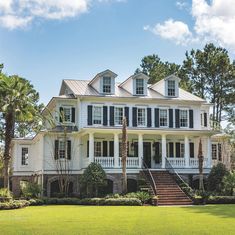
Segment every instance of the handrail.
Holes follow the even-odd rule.
[[[147,165],[144,161],[143,157],[142,159],[142,163],[143,161],[142,169],[144,173],[144,170],[147,170],[150,176],[150,178],[152,182],[152,184],[150,184],[151,187],[153,191],[155,196],[157,196],[157,190],[154,178],[153,178],[152,174]],[[146,174],[145,176],[147,177]]]

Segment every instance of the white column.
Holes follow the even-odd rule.
[[[94,162],[94,133],[89,133],[89,163]]]
[[[142,166],[143,151],[143,135],[142,134],[138,134],[138,152],[139,164],[139,168],[143,167]]]
[[[120,167],[119,164],[119,137],[118,133],[114,133],[114,167],[116,168]]]
[[[208,137],[207,142],[207,167],[210,168],[212,167],[212,160],[211,145],[211,137]]]
[[[165,168],[165,164],[166,160],[165,159],[167,154],[166,153],[166,135],[162,135],[162,168]]]
[[[184,141],[184,149],[185,147],[184,151],[185,165],[186,168],[189,168],[190,155],[189,157],[190,153],[189,152],[189,140],[188,136],[185,136]]]

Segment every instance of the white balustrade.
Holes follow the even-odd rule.
[[[94,161],[97,163],[98,163],[104,168],[113,168],[114,166],[114,157],[95,157]]]
[[[169,161],[173,168],[184,168],[185,166],[185,158],[167,158],[168,162]]]
[[[198,168],[199,162],[198,158],[191,158],[190,161],[190,167],[193,168]],[[208,159],[206,158],[204,158],[203,163],[203,167],[207,167],[207,165]]]
[[[127,157],[126,166],[128,168],[138,168],[139,164],[139,158],[137,157]],[[122,162],[120,157],[119,159],[119,167],[123,166],[122,165]]]

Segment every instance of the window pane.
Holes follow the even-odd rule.
[[[137,111],[137,122],[138,126],[145,126],[146,125],[146,121],[145,118],[146,120],[145,115],[145,108],[138,108]]]
[[[111,93],[111,78],[109,77],[103,77],[103,93]]]
[[[21,164],[24,165],[28,165],[28,148],[24,147],[22,149],[22,153]]]
[[[123,108],[121,107],[115,107],[115,112],[114,117],[115,125],[122,125],[123,115]]]
[[[180,127],[188,127],[188,111],[186,110],[180,110]]]
[[[102,120],[102,108],[100,107],[94,106],[93,109],[93,124],[101,124]]]
[[[96,157],[100,157],[101,155],[101,142],[94,142],[94,156]]]
[[[61,140],[60,142],[59,140],[59,158],[65,158],[65,142]]]
[[[173,80],[169,80],[168,83],[168,96],[175,96],[175,81]]]
[[[212,144],[212,159],[215,160],[217,159],[217,145],[216,144]]]
[[[160,126],[167,126],[167,110],[163,109],[160,109],[159,114],[159,119],[160,117],[159,123],[160,121]]]
[[[185,147],[185,146],[182,142],[180,145],[180,157],[182,158],[186,157],[184,155]]]
[[[136,94],[144,94],[144,80],[142,79],[136,79]]]
[[[71,108],[70,107],[68,108],[69,107],[64,107],[63,111],[64,109],[64,121],[67,122],[71,122]]]

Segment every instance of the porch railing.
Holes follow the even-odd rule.
[[[126,166],[128,168],[137,168],[139,165],[139,158],[137,157],[127,157]],[[123,166],[122,165],[122,162],[120,156],[119,158],[119,167]]]
[[[199,164],[199,162],[198,158],[190,158],[190,159],[189,163],[191,168],[198,168]],[[204,157],[203,163],[203,167],[207,167],[207,160],[209,159],[205,158]]]
[[[166,158],[167,160],[173,167],[178,168],[184,168],[185,166],[185,158]]]
[[[94,160],[95,162],[100,164],[103,168],[113,168],[114,166],[114,157],[95,157]]]

